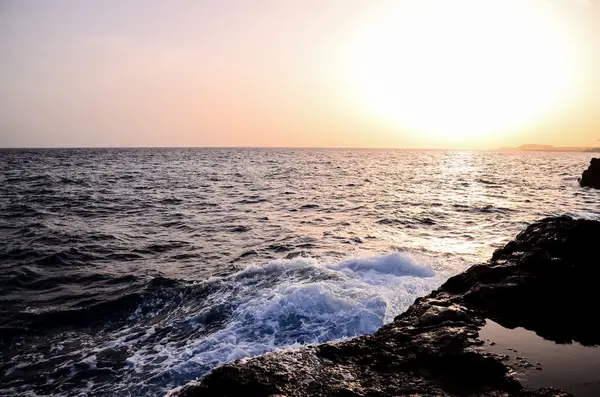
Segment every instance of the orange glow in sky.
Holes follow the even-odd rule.
[[[358,86],[359,101],[379,116],[408,130],[450,144],[457,141],[466,142],[475,137],[486,134],[499,135],[513,128],[528,126],[542,117],[553,113],[573,99],[576,88],[578,49],[566,28],[561,25],[555,9],[543,3],[518,0],[458,0],[443,2],[432,0],[414,0],[402,2],[373,21],[349,63],[352,69],[348,77],[348,84]]]
[[[491,148],[532,143],[594,147],[600,137],[600,4],[585,0],[420,0],[232,1],[85,1],[67,0],[36,3],[5,1],[0,7],[0,87],[0,147],[29,146],[259,146]]]

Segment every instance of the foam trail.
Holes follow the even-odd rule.
[[[298,258],[274,261],[263,265],[253,265],[226,277],[216,277],[197,283],[177,283],[172,281],[143,295],[142,303],[117,327],[113,324],[95,335],[57,335],[53,341],[42,341],[44,345],[62,346],[70,340],[79,341],[71,350],[61,350],[61,366],[73,368],[72,376],[76,376],[80,368],[93,371],[103,365],[111,365],[116,375],[110,386],[110,394],[162,395],[169,389],[202,376],[215,367],[241,358],[254,356],[275,350],[342,339],[372,333],[407,309],[418,296],[424,295],[441,284],[449,275],[435,270],[425,261],[401,252],[394,252],[386,255],[348,259],[332,264],[309,258]],[[36,361],[36,347],[32,343],[32,350],[14,357],[14,364]],[[98,394],[109,385],[97,385],[88,382],[86,388],[71,391]],[[106,363],[106,357],[118,356],[124,351],[123,362]]]
[[[319,343],[372,333],[409,307],[416,298],[429,292],[440,284],[445,278],[436,274],[429,265],[418,263],[415,259],[405,253],[396,252],[382,256],[350,259],[334,264],[321,263],[313,259],[299,258],[288,260],[275,261],[263,266],[252,266],[220,281],[227,285],[232,293],[220,295],[220,304],[235,301],[229,322],[220,330],[191,342],[184,352],[170,352],[171,361],[169,370],[178,373],[192,372],[201,375],[211,368],[240,358],[262,354],[277,349],[312,343]]]

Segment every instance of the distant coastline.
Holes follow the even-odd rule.
[[[524,144],[517,147],[503,147],[498,150],[505,151],[541,151],[564,152],[600,152],[600,147],[581,147],[563,146],[559,146],[540,144]]]

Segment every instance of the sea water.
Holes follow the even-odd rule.
[[[563,214],[600,220],[600,192],[578,187],[576,179],[589,164],[590,154],[316,149],[56,149],[50,150],[0,150],[0,395],[116,395],[157,396],[197,378],[221,364],[270,351],[370,334],[408,308],[412,302],[470,265],[487,261],[491,254],[530,223],[543,217]]]

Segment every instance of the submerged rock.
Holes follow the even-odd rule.
[[[600,324],[594,318],[600,299],[593,286],[600,275],[600,252],[595,243],[600,240],[600,222],[559,217],[545,219],[530,226],[502,249],[497,250],[488,264],[474,266],[449,280],[441,287],[427,296],[419,299],[404,313],[372,335],[361,336],[350,340],[273,353],[249,359],[245,359],[217,368],[198,382],[189,383],[176,394],[185,397],[247,396],[264,397],[277,395],[291,397],[320,396],[352,397],[423,396],[568,396],[563,392],[550,388],[527,390],[512,376],[512,368],[503,361],[504,357],[487,352],[477,334],[488,318],[505,327],[525,327],[548,339],[560,342],[576,341],[590,345],[600,344]]]
[[[600,158],[592,158],[590,165],[587,170],[584,171],[581,178],[579,180],[580,185],[583,187],[591,187],[596,189],[600,189]]]

